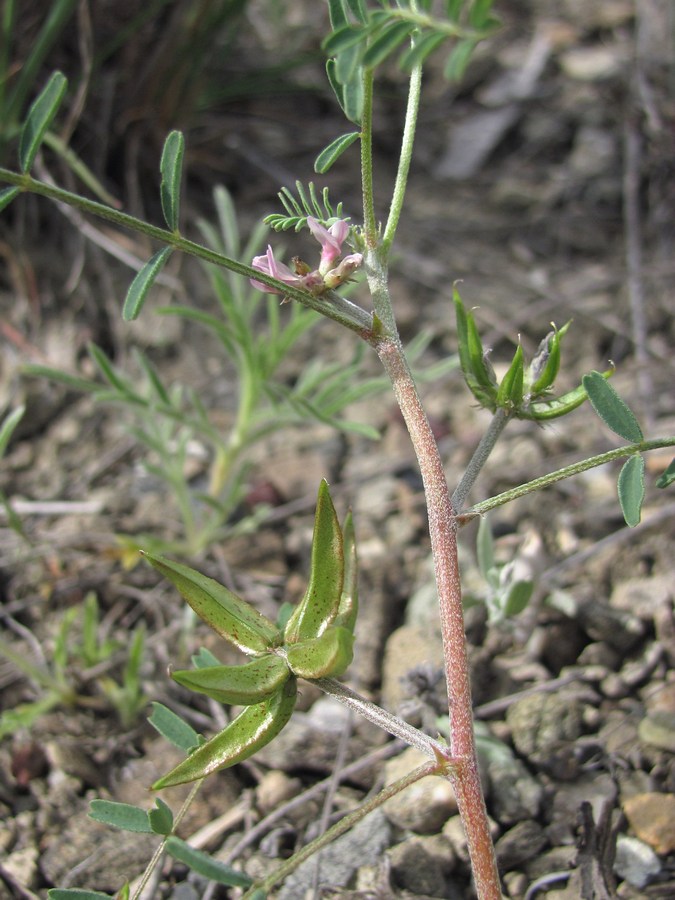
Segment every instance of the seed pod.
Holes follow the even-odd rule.
[[[225,729],[200,747],[170,772],[158,780],[151,788],[156,790],[200,779],[212,773],[232,766],[250,757],[273,739],[289,721],[295,705],[297,696],[297,681],[292,676],[274,695],[261,703],[246,707]]]
[[[266,652],[281,642],[281,633],[272,622],[224,586],[192,569],[178,563],[144,554],[148,562],[172,582],[195,612],[215,631],[248,655],[258,655]]]
[[[295,675],[311,680],[324,677],[341,675],[348,667],[352,661],[354,637],[353,633],[345,627],[331,625],[319,637],[292,644],[287,647],[287,663]]]
[[[319,490],[314,525],[309,584],[302,599],[289,619],[284,632],[284,642],[288,644],[320,636],[323,632],[336,618],[341,600],[344,576],[344,554],[342,533],[326,481],[322,480]]]
[[[267,654],[246,664],[227,666],[212,666],[190,670],[182,670],[171,672],[171,676],[176,682],[193,691],[202,693],[222,703],[245,706],[261,703],[281,688],[291,675],[284,659],[273,654]]]

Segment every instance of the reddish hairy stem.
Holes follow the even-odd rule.
[[[423,480],[429,519],[429,527],[438,594],[449,705],[451,755],[457,768],[450,773],[466,835],[477,893],[479,900],[501,900],[502,895],[484,799],[479,777],[474,738],[471,691],[462,606],[462,599],[457,550],[457,524],[446,479],[437,445],[400,343],[396,338],[387,337],[373,343],[391,383],[414,447]]]

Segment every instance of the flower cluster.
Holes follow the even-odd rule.
[[[284,264],[275,259],[272,247],[268,245],[266,254],[253,258],[252,267],[292,287],[309,291],[314,294],[320,294],[327,290],[336,288],[349,279],[353,272],[361,266],[363,259],[362,254],[354,253],[346,256],[335,265],[341,253],[343,244],[349,232],[349,226],[346,220],[337,220],[328,229],[312,217],[308,217],[307,224],[312,234],[321,245],[321,256],[318,269],[313,270],[297,257],[293,259],[294,271]],[[283,294],[282,290],[274,288],[251,278],[251,285],[267,293]]]

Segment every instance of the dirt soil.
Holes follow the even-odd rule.
[[[172,684],[166,668],[188,666],[190,655],[205,645],[226,662],[236,658],[200,624],[188,620],[179,596],[143,564],[125,568],[117,536],[150,532],[168,540],[181,538],[174,502],[160,480],[148,473],[125,411],[20,375],[20,366],[34,361],[91,374],[85,344],[92,339],[132,372],[134,345],[143,348],[166,380],[192,386],[218,422],[230,423],[234,397],[232,366],[196,326],[154,315],[154,306],[190,300],[214,310],[207,280],[198,266],[176,258],[138,323],[125,326],[118,315],[130,271],[42,202],[27,198],[4,229],[2,403],[28,403],[28,413],[3,462],[0,486],[23,521],[24,538],[0,518],[1,627],[0,708],[6,713],[48,697],[64,615],[72,615],[70,646],[80,643],[84,599],[93,592],[100,608],[99,636],[117,647],[96,664],[66,653],[60,698],[27,726],[19,722],[0,742],[0,898],[43,898],[52,886],[115,891],[141,874],[158,839],[111,831],[86,819],[88,804],[96,796],[151,806],[147,787],[179,758],[145,721],[151,700],[166,703],[207,736],[223,726],[227,711]],[[460,90],[430,71],[404,218],[397,243],[391,283],[403,338],[426,328],[430,337],[422,368],[456,352],[451,296],[455,280],[475,314],[497,371],[509,362],[517,340],[530,355],[553,323],[573,322],[564,346],[561,390],[576,386],[584,373],[616,364],[615,385],[652,437],[675,433],[673,286],[675,248],[673,25],[669,2],[631,2],[502,3],[503,32],[481,48]],[[510,622],[489,624],[483,603],[466,610],[484,779],[507,898],[665,898],[675,896],[674,495],[653,485],[673,454],[648,455],[646,500],[640,525],[625,527],[616,496],[617,465],[603,467],[502,508],[489,516],[500,562],[514,562],[536,585],[529,608]],[[418,467],[394,404],[385,394],[353,406],[350,415],[379,429],[378,443],[313,423],[276,432],[254,450],[247,510],[261,498],[274,501],[273,514],[254,534],[232,534],[190,563],[231,585],[270,617],[305,589],[314,499],[321,476],[330,479],[340,516],[353,507],[360,550],[361,619],[348,684],[436,734],[444,705],[427,531]],[[343,713],[306,684],[291,725],[262,755],[207,780],[181,824],[182,837],[255,876],[267,872],[377,787],[397,760],[416,765],[384,735]],[[212,134],[188,131],[186,221],[213,216],[211,189],[223,182],[236,200],[244,231],[271,210],[280,184],[311,178],[313,157],[344,128],[320,83],[320,66],[312,61],[293,74],[294,92],[243,96],[221,110]],[[473,896],[453,799],[434,787],[385,812],[343,856],[324,854],[319,883],[296,881],[278,897],[469,898]],[[473,502],[619,443],[588,407],[550,425],[511,422],[468,500]],[[421,388],[454,485],[490,418],[473,404],[456,369]],[[392,69],[376,106],[376,179],[378,214],[385,218],[405,100],[405,84]],[[326,320],[316,325],[282,373],[289,384],[312,355],[347,362],[355,340]],[[146,635],[140,678],[143,702],[127,723],[111,699],[111,681],[120,685],[131,634],[142,625]],[[151,896],[179,900],[239,896],[189,875],[183,865],[169,861],[159,868]],[[358,174],[348,155],[326,182],[358,221]],[[475,561],[476,523],[460,534],[467,597],[486,592]],[[140,193],[118,183],[128,205],[160,218],[147,175],[139,170]],[[238,53],[269,58],[273,43],[252,6],[254,25]],[[105,243],[147,258],[150,247],[95,223]],[[288,22],[297,48],[310,41],[314,11],[306,22]],[[202,446],[189,459],[194,485],[207,471]],[[284,235],[288,255],[309,250],[305,235]],[[165,798],[176,811],[186,793],[174,788]],[[332,777],[328,809],[317,783]],[[377,360],[365,358],[365,372],[377,374]]]

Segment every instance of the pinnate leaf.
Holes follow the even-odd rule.
[[[351,132],[340,136],[323,149],[317,157],[314,164],[315,171],[320,174],[323,174],[329,170],[340,156],[359,138],[360,132]]]
[[[22,173],[27,173],[31,168],[45,135],[59,108],[67,87],[67,80],[63,73],[56,71],[51,76],[45,87],[32,104],[21,131],[19,147],[19,162]]]
[[[640,523],[641,510],[645,492],[645,481],[644,476],[645,464],[642,455],[637,454],[630,457],[623,466],[619,475],[617,487],[620,504],[625,521],[630,527],[634,527]]]
[[[662,489],[669,486],[675,482],[675,458],[673,458],[665,470],[659,477],[656,482],[657,487]]]
[[[173,814],[170,808],[159,796],[156,800],[156,806],[148,811],[148,820],[153,832],[162,835],[169,835],[172,831],[174,820]]]
[[[165,849],[173,858],[187,866],[195,872],[217,883],[230,886],[246,888],[252,884],[252,878],[214,859],[205,853],[192,847],[184,841],[175,836],[170,836],[165,843]]]
[[[635,416],[628,406],[619,396],[611,384],[607,382],[601,373],[594,371],[583,377],[582,382],[591,403],[596,413],[612,431],[629,442],[638,443],[643,440],[643,432]]]
[[[148,819],[148,813],[144,810],[129,804],[100,799],[96,799],[90,802],[89,816],[97,822],[127,831],[139,833],[152,833],[153,830]]]
[[[57,888],[48,890],[47,895],[50,900],[112,900],[111,895],[85,889],[59,889]]]
[[[21,191],[20,187],[8,187],[0,190],[0,211],[4,210]]]
[[[140,270],[130,285],[123,307],[123,321],[132,321],[139,315],[148,293],[172,252],[172,248],[167,246],[158,251]]]
[[[381,64],[410,34],[413,26],[408,22],[396,22],[388,27],[380,34],[375,39],[365,52],[362,59],[362,65],[366,67],[375,67]]]
[[[162,704],[157,702],[152,702],[153,711],[148,721],[162,736],[175,746],[188,753],[200,745],[200,736],[189,724]]]
[[[166,138],[160,162],[161,182],[160,190],[162,210],[168,227],[173,231],[178,231],[180,203],[180,192],[185,142],[183,134],[179,131],[172,131]]]

